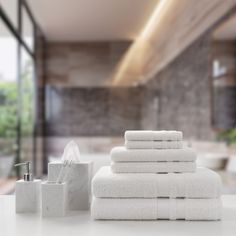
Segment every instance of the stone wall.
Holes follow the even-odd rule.
[[[99,81],[103,81],[104,75],[106,79],[113,73],[120,59],[124,53],[125,46],[121,44],[117,47],[110,43],[95,44],[91,43],[91,49],[86,43],[84,48],[79,45],[57,44],[50,43],[47,55],[47,74],[46,115],[47,119],[46,126],[46,136],[121,136],[126,129],[172,129],[183,130],[186,138],[203,139],[210,139],[214,138],[211,123],[211,86],[209,74],[209,60],[210,40],[207,34],[195,42],[163,70],[146,84],[140,87],[126,88],[110,88],[105,86],[97,87],[91,86],[97,77]],[[86,87],[80,87],[86,81],[80,82],[85,76],[88,81]],[[115,48],[123,48],[123,50],[111,50],[111,44]],[[90,67],[90,62],[95,64]],[[83,57],[87,59],[83,63]],[[106,51],[105,48],[110,49]]]
[[[235,71],[235,42],[214,42],[212,36],[212,32],[226,19],[236,11],[234,9],[203,35],[199,38],[180,55],[145,85],[146,90],[150,90],[149,94],[153,94],[154,91],[159,94],[158,101],[157,129],[175,129],[184,131],[184,137],[190,139],[211,140],[215,139],[218,130],[226,129],[235,126],[235,116],[236,112],[235,107],[236,88]],[[217,58],[221,64],[226,67],[228,73],[221,78],[213,81],[212,74],[212,59]],[[146,99],[144,107],[150,106],[150,99]]]
[[[212,139],[214,136],[211,123],[211,85],[209,71],[210,37],[206,34],[200,38],[189,47],[171,63],[150,81],[146,85],[152,92],[155,88],[159,93],[158,129],[170,129],[183,130],[185,138],[203,139]]]
[[[140,129],[144,129],[154,130],[158,129],[159,125],[159,94],[158,89],[152,88],[147,87],[149,86],[142,86],[142,94],[143,92],[142,99],[142,103],[140,108],[141,116],[141,125]]]
[[[60,136],[64,137],[73,136],[122,136],[125,130],[130,129],[141,129],[141,107],[143,94],[142,89],[138,87],[134,88],[59,88],[47,86],[46,101],[46,136]]]
[[[119,62],[129,46],[130,42],[124,41],[120,42],[72,43],[59,43],[51,42],[47,43],[46,64],[46,120],[45,124],[46,136],[60,137],[97,136],[122,136],[125,130],[130,129],[142,129],[142,111],[143,99],[146,95],[143,88],[139,87],[125,88],[108,86],[107,81],[111,81],[111,77],[115,72]],[[157,115],[156,111],[152,117]]]

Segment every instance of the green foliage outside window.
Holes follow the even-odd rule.
[[[17,86],[16,82],[9,81],[0,81],[0,137],[11,138],[16,136],[17,118],[17,107],[18,101]],[[22,86],[21,94],[22,114],[21,112],[22,135],[25,136],[30,135],[32,131],[33,112],[32,107],[33,96],[32,93],[32,75],[28,73],[30,71],[26,70],[22,77],[22,81],[21,88]]]
[[[17,84],[14,82],[9,81],[9,82],[4,81],[0,81],[0,131],[1,147],[0,154],[5,154],[14,152],[17,133]]]
[[[219,135],[219,139],[222,140],[226,141],[228,145],[230,145],[236,143],[236,127],[229,129],[220,133]]]
[[[32,136],[33,128],[33,118],[34,120],[33,113],[33,98],[34,100],[33,91],[33,87],[32,68],[31,61],[29,60],[25,65],[21,78],[21,109],[21,135],[25,137],[30,136]]]
[[[32,75],[32,67],[29,60],[29,63],[26,64],[21,77],[21,93],[19,98],[18,93],[18,87],[16,81],[12,81],[0,80],[0,139],[2,140],[0,143],[1,148],[0,153],[8,153],[15,149],[16,137],[17,137],[18,107],[18,98],[21,99],[21,137],[25,137],[32,136],[33,128],[33,95],[32,90],[33,92],[32,84],[33,86]]]
[[[12,138],[16,137],[17,119],[17,84],[14,82],[1,82],[0,80],[0,137],[3,138]]]

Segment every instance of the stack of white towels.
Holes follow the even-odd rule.
[[[147,220],[164,219],[175,220],[179,219],[188,220],[217,220],[221,219],[221,180],[218,174],[209,169],[196,167],[196,154],[193,149],[187,147],[183,147],[182,132],[178,131],[125,131],[125,147],[116,147],[111,150],[111,166],[103,167],[97,172],[93,179],[92,184],[93,199],[91,209],[91,214],[94,219],[129,220]]]

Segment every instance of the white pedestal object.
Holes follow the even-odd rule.
[[[61,217],[65,216],[66,212],[67,204],[67,187],[66,183],[45,182],[44,182],[42,185],[42,216],[45,217]]]
[[[90,207],[91,193],[91,189],[92,167],[92,162],[85,162],[81,163],[73,163],[69,169],[68,172],[66,179],[68,191],[68,209],[71,210],[88,210]],[[62,167],[62,163],[60,162],[54,162],[48,164],[48,180],[51,181],[56,181],[57,178]]]
[[[36,180],[36,179],[32,181],[26,181],[22,180],[16,181],[15,190],[15,199],[16,213],[34,213],[39,211],[40,210],[41,194],[41,180]]]

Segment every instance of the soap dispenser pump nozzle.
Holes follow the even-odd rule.
[[[25,165],[27,170],[27,171],[24,175],[24,181],[33,181],[33,176],[30,172],[30,162],[26,162],[24,163],[20,163],[13,165],[16,167]]]

